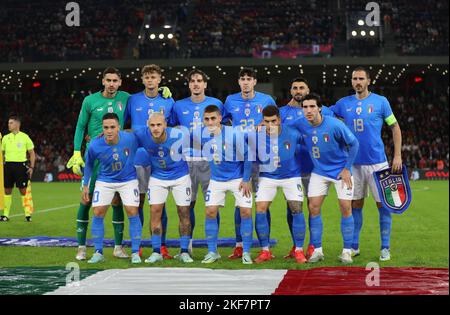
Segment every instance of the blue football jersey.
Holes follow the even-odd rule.
[[[281,120],[283,125],[295,126],[297,124],[297,120],[304,118],[303,109],[296,107],[287,105],[280,108],[280,114]],[[305,146],[301,146],[300,153],[296,156],[299,160],[300,167],[300,171],[302,175],[310,174],[312,172],[314,165],[310,157],[308,150]],[[334,116],[334,113],[326,106],[322,106],[322,116]]]
[[[168,124],[170,121],[173,106],[175,102],[172,98],[165,99],[159,94],[155,97],[152,98],[147,96],[144,91],[130,95],[128,99],[126,109],[124,115],[124,123],[131,119],[131,128],[136,131],[136,130],[147,127],[147,122],[150,115],[155,112],[159,112],[165,115]],[[135,158],[135,165],[146,166],[149,160],[143,149],[139,149]]]
[[[285,179],[289,178],[300,177],[300,162],[298,156],[300,152],[301,134],[297,129],[285,125],[281,127],[281,133],[276,136],[269,136],[264,129],[257,134],[257,156],[260,172],[259,176],[275,179]]]
[[[247,152],[248,148],[244,133],[239,129],[229,126],[222,126],[222,129],[219,135],[210,134],[206,128],[203,128],[201,141],[203,152],[209,163],[211,171],[211,179],[216,181],[223,182],[241,178],[247,182],[250,180],[252,166],[252,162],[248,162],[248,156]]]
[[[253,130],[263,119],[262,112],[265,107],[272,105],[276,106],[276,103],[271,96],[260,92],[255,92],[254,98],[247,100],[243,99],[240,92],[228,96],[224,105],[224,122],[230,119],[233,126],[240,126],[244,130]]]
[[[93,139],[90,143],[86,157],[83,184],[88,186],[94,165],[94,161],[98,160],[100,166],[97,179],[99,181],[110,183],[117,183],[126,182],[137,178],[134,163],[134,159],[138,146],[138,142],[134,134],[123,131],[119,131],[119,142],[115,145],[108,144],[103,136]]]
[[[352,95],[341,99],[331,108],[337,116],[343,118],[346,125],[353,133],[359,141],[359,151],[354,163],[356,165],[369,165],[381,163],[387,161],[384,146],[381,135],[382,127],[384,121],[389,125],[395,124],[396,120],[388,100],[384,97],[371,92],[368,97],[362,100],[357,99],[356,95]]]
[[[182,126],[189,129],[191,139],[191,143],[189,152],[187,152],[187,156],[194,157],[201,157],[201,149],[196,146],[192,139],[192,134],[195,133],[201,134],[202,128],[204,126],[203,121],[203,114],[206,107],[210,105],[214,105],[218,107],[223,115],[223,104],[219,99],[207,96],[206,96],[203,102],[197,103],[193,102],[190,97],[175,102],[172,112],[171,121],[172,126]]]
[[[185,140],[181,131],[174,128],[166,128],[167,138],[164,143],[155,143],[148,127],[139,130],[135,132],[139,145],[142,146],[148,155],[151,167],[151,176],[161,180],[175,180],[189,174],[188,166],[183,155],[183,146],[185,146]]]
[[[302,142],[307,148],[314,165],[312,172],[313,173],[333,179],[338,179],[338,175],[346,166],[351,172],[351,166],[357,153],[358,142],[354,135],[346,126],[343,122],[336,118],[328,116],[323,116],[323,120],[321,124],[317,126],[313,126],[305,119],[299,120],[297,127],[300,131],[302,135]],[[349,155],[349,147],[353,155]]]

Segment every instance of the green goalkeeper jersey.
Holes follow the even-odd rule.
[[[107,113],[116,113],[119,118],[119,123],[122,129],[124,123],[123,121],[126,104],[130,94],[119,90],[114,98],[107,98],[102,95],[102,91],[88,96],[84,100],[79,115],[76,128],[74,140],[74,151],[80,151],[85,134],[86,127],[87,125],[87,133],[91,140],[98,136],[103,132],[102,123],[103,116]]]

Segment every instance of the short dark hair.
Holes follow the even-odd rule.
[[[280,117],[280,112],[277,106],[273,105],[272,105],[265,107],[262,112],[263,116],[264,117],[268,117],[275,116]]]
[[[117,68],[111,67],[106,68],[103,72],[103,79],[106,75],[107,74],[116,74],[120,79],[121,77],[121,73]]]
[[[197,69],[194,69],[190,71],[186,76],[187,81],[190,82],[191,78],[196,74],[201,75],[203,79],[204,82],[206,82],[208,81],[208,77],[207,77],[206,73],[201,70]]]
[[[318,107],[320,108],[322,107],[322,103],[321,98],[318,94],[312,93],[310,93],[303,98],[301,102],[302,102],[302,108],[303,106],[303,102],[307,100],[315,100]]]
[[[292,85],[292,84],[297,82],[301,83],[302,82],[306,84],[308,87],[309,85],[309,84],[307,80],[303,77],[298,77],[294,78],[291,82],[291,87]]]
[[[8,120],[14,120],[20,123],[21,121],[21,117],[16,114],[13,114],[9,116]]]
[[[107,113],[103,116],[102,121],[109,119],[113,119],[117,121],[119,124],[119,118],[117,114],[115,113]]]
[[[162,71],[160,67],[161,66],[159,66],[155,64],[149,64],[151,65],[146,65],[142,68],[141,73],[141,75],[143,75],[147,73],[150,73],[155,72],[159,74],[160,75],[162,75]]]
[[[257,78],[256,75],[256,73],[254,69],[249,67],[248,67],[241,69],[239,72],[239,78],[240,78],[246,75],[255,79]]]
[[[358,71],[362,71],[366,73],[367,79],[370,79],[370,75],[369,71],[365,68],[361,66],[356,67],[353,71],[354,72]]]
[[[215,105],[209,105],[205,108],[204,113],[212,113],[216,112],[220,114],[221,114],[221,112],[219,108]]]

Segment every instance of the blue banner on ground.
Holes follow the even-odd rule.
[[[25,238],[0,238],[0,246],[7,246],[52,247],[77,247],[78,245],[76,238],[70,237],[58,237],[36,236],[37,237]],[[218,238],[218,247],[235,247],[235,238]],[[193,247],[207,247],[207,243],[205,239],[193,239]],[[165,242],[168,247],[179,247],[180,243],[178,239],[170,239]],[[110,239],[104,239],[104,247],[114,247],[114,240]],[[151,247],[151,239],[146,239],[141,242],[142,246],[147,247]],[[131,240],[124,240],[124,246],[131,247]],[[261,246],[256,238],[253,242],[252,246],[257,247]],[[276,239],[270,239],[270,245],[273,246],[277,243]],[[90,239],[87,240],[87,246],[93,246],[93,241]]]

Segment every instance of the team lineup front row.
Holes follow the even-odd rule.
[[[362,223],[362,205],[370,187],[380,212],[380,233],[382,241],[380,260],[390,260],[391,214],[379,204],[371,172],[388,167],[380,132],[384,121],[391,127],[394,139],[395,154],[392,167],[395,172],[401,170],[401,132],[388,102],[384,97],[368,92],[369,73],[363,68],[356,68],[351,79],[356,95],[341,100],[330,108],[323,106],[318,95],[310,93],[305,80],[294,80],[291,87],[292,103],[280,109],[270,101],[265,104],[260,100],[262,93],[255,92],[256,77],[251,69],[245,69],[238,75],[241,92],[228,97],[224,105],[207,101],[205,94],[205,75],[200,70],[188,75],[191,103],[176,107],[168,114],[164,106],[154,105],[167,100],[156,94],[152,99],[148,93],[158,89],[158,68],[151,66],[157,71],[143,71],[144,91],[130,97],[127,102],[123,119],[120,114],[123,103],[113,102],[120,110],[118,115],[111,102],[99,111],[94,104],[88,111],[84,102],[79,121],[81,127],[93,123],[97,128],[87,148],[83,182],[82,206],[93,204],[92,236],[96,250],[89,263],[104,262],[103,249],[104,226],[103,219],[110,204],[123,204],[130,223],[129,229],[132,245],[131,263],[141,263],[140,248],[143,221],[142,206],[147,191],[150,208],[150,228],[153,253],[145,262],[154,263],[170,257],[165,246],[166,221],[165,204],[171,190],[178,210],[181,253],[176,257],[186,263],[192,262],[192,233],[195,220],[193,214],[199,181],[204,193],[206,210],[205,229],[208,252],[201,263],[212,263],[221,258],[217,250],[218,233],[220,221],[219,208],[225,206],[225,197],[228,190],[234,194],[236,207],[235,220],[237,243],[232,258],[241,258],[244,264],[260,263],[273,259],[269,244],[270,234],[270,207],[278,188],[282,188],[287,204],[287,217],[294,246],[286,257],[294,257],[297,263],[323,261],[321,207],[331,184],[335,184],[341,215],[341,230],[343,241],[343,250],[339,258],[345,264],[352,263],[352,256],[359,255],[359,235]],[[305,219],[302,210],[304,194],[308,201],[310,242],[305,254],[303,248],[306,231]],[[254,261],[250,255],[253,238],[253,224],[262,249]],[[132,131],[122,131],[121,127],[127,119],[131,120]],[[104,81],[103,104],[108,93],[113,91]],[[253,205],[252,190],[255,198],[256,214],[253,222],[252,209]],[[85,258],[85,248],[80,247],[77,259]],[[100,112],[95,123],[91,113],[96,110]],[[81,163],[71,161],[76,173]],[[80,160],[79,145],[73,158]],[[191,175],[204,176],[200,181]],[[78,223],[87,223],[79,216]],[[152,86],[152,76],[157,78]],[[233,126],[225,125],[229,120]]]

